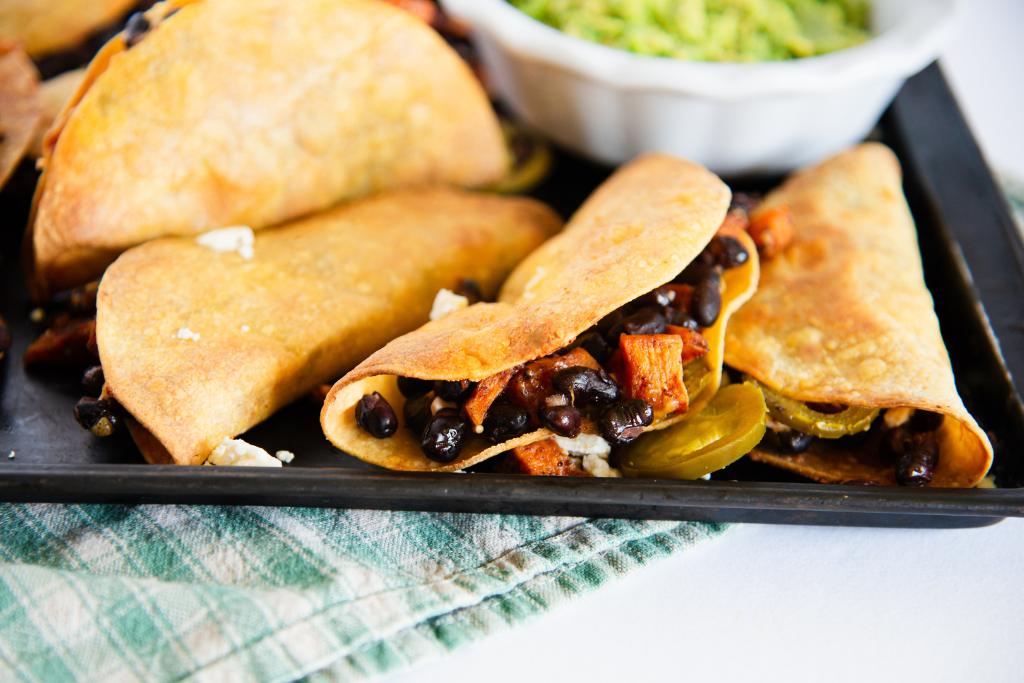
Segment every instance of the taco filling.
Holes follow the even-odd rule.
[[[389,470],[456,471],[476,466],[546,475],[612,475],[621,453],[643,433],[659,431],[689,419],[708,405],[721,383],[727,321],[753,293],[759,276],[757,252],[742,211],[730,211],[730,189],[718,178],[700,165],[665,155],[644,155],[616,171],[583,203],[560,234],[547,241],[514,269],[494,302],[465,303],[455,311],[446,295],[435,309],[440,317],[384,346],[336,383],[325,400],[320,422],[328,439],[344,453]]]
[[[737,374],[761,387],[768,413],[765,436],[749,457],[823,483],[964,487],[977,485],[992,461],[992,446],[958,396],[949,360],[923,276],[913,220],[902,193],[900,167],[892,152],[879,144],[862,144],[792,176],[753,211],[751,235],[774,249],[765,262],[759,290],[732,320],[728,332],[726,362]],[[780,216],[790,214],[789,226]]]

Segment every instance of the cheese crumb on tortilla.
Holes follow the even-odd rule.
[[[207,465],[226,466],[282,467],[282,461],[270,455],[266,450],[240,439],[232,439],[225,437],[221,443],[211,452],[206,462]]]
[[[441,318],[455,311],[469,306],[469,301],[467,297],[459,295],[450,290],[442,288],[438,292],[435,298],[430,312],[429,319],[433,321]]]
[[[201,245],[219,253],[229,253],[234,252],[246,260],[251,260],[254,256],[254,241],[255,237],[253,229],[247,226],[233,226],[209,231],[196,237],[196,242]]]

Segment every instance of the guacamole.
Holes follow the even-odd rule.
[[[869,7],[866,0],[508,0],[511,4],[532,17],[573,36],[641,54],[699,61],[744,62],[787,60],[823,54],[857,45],[868,39]]]

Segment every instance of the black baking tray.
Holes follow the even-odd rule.
[[[323,438],[313,400],[299,401],[243,437],[270,450],[285,449],[298,453],[293,465],[277,469],[146,466],[127,436],[97,440],[74,424],[72,408],[80,393],[76,373],[27,375],[20,364],[25,347],[38,331],[29,321],[30,308],[17,266],[17,245],[34,179],[32,169],[25,167],[0,199],[4,237],[0,281],[0,310],[11,325],[14,340],[0,388],[0,500],[15,501],[282,505],[845,525],[924,527],[967,527],[988,525],[1006,516],[1024,516],[1024,416],[1020,380],[1024,375],[1024,250],[1004,200],[936,64],[907,81],[874,135],[894,148],[903,162],[907,195],[916,219],[926,274],[962,397],[996,446],[995,489],[958,490],[819,485],[744,460],[706,482],[529,477],[486,473],[458,474],[395,473],[375,468],[334,451]],[[559,152],[553,175],[534,193],[568,215],[611,170]],[[779,179],[732,182],[734,188],[766,189]]]

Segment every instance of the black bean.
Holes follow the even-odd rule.
[[[896,479],[898,484],[902,486],[924,486],[932,481],[935,469],[938,463],[938,449],[934,441],[925,441],[921,443],[916,443],[905,453],[898,458],[896,465]]]
[[[619,325],[613,327],[608,337],[616,344],[620,334],[635,335],[644,335],[664,333],[667,322],[660,310],[653,308],[643,308],[624,318]]]
[[[468,422],[452,409],[442,409],[433,416],[424,429],[421,439],[421,449],[425,456],[432,460],[442,463],[450,463],[459,456],[468,427]]]
[[[746,263],[749,258],[749,254],[743,245],[736,239],[730,236],[720,235],[712,239],[712,240],[706,249],[711,253],[715,264],[725,269],[730,269]]]
[[[574,438],[579,435],[582,427],[582,417],[579,411],[572,406],[566,405],[562,406],[551,406],[541,409],[541,418],[544,425],[553,432],[558,435],[569,438]]]
[[[102,391],[105,381],[103,369],[99,364],[86,369],[81,379],[82,388],[89,394],[95,396],[99,396]]]
[[[620,308],[606,315],[597,323],[596,327],[599,332],[605,335],[608,335],[612,329],[618,326],[625,317],[625,312]]]
[[[484,301],[484,297],[479,284],[476,280],[469,278],[460,278],[457,283],[453,291],[454,293],[465,297],[471,304]]]
[[[776,432],[775,435],[779,450],[788,454],[798,454],[806,451],[814,440],[814,436],[794,430]]]
[[[721,277],[717,271],[711,271],[707,277],[699,282],[695,287],[691,304],[691,313],[701,327],[710,327],[718,318],[721,308]]]
[[[630,442],[639,437],[645,427],[650,425],[653,421],[653,411],[650,405],[639,399],[628,399],[608,408],[602,416],[600,422],[600,429],[603,437],[613,445],[622,445]]]
[[[74,409],[74,416],[79,425],[91,432],[95,437],[107,437],[116,432],[121,422],[117,404],[113,400],[84,397],[78,401]]]
[[[699,326],[696,320],[690,315],[688,311],[681,310],[674,308],[667,308],[665,314],[668,324],[689,329],[695,331],[697,330]]]
[[[524,434],[530,427],[530,416],[527,410],[509,403],[496,403],[490,407],[483,422],[483,435],[490,442],[496,444]]]
[[[432,390],[433,386],[433,381],[409,377],[398,377],[397,382],[397,387],[402,395],[407,398],[413,398],[421,396]]]
[[[687,284],[695,286],[709,277],[712,272],[720,272],[711,261],[709,256],[706,260],[699,256],[679,274],[674,280],[675,283]]]
[[[922,433],[935,431],[940,427],[944,419],[944,414],[917,409],[913,414],[907,425],[911,431]]]
[[[125,25],[124,34],[124,39],[127,47],[131,48],[140,42],[151,29],[151,25],[149,21],[142,12],[136,12],[130,16]]]
[[[403,415],[405,426],[420,435],[432,416],[431,405],[434,397],[430,394],[426,394],[413,398],[407,399],[403,407]]]
[[[630,306],[637,308],[643,308],[650,307],[663,308],[671,305],[674,299],[674,292],[665,286],[657,288],[633,301]]]
[[[444,400],[460,404],[469,398],[476,386],[476,383],[468,380],[460,380],[458,381],[438,381],[434,382],[434,390],[437,395]]]
[[[387,438],[393,435],[398,427],[398,419],[394,410],[385,398],[378,391],[362,396],[355,406],[355,418],[358,425],[366,432],[379,439]]]
[[[615,402],[619,397],[619,388],[606,373],[582,366],[575,366],[560,370],[553,376],[552,384],[560,392],[569,396],[572,403],[576,405],[606,405]]]
[[[589,331],[580,335],[577,339],[575,345],[585,350],[599,362],[603,364],[611,354],[612,349],[602,335],[595,331]]]
[[[749,213],[753,211],[761,202],[761,196],[755,193],[750,193],[738,192],[733,195],[730,206],[730,210],[735,209],[739,209]]]

